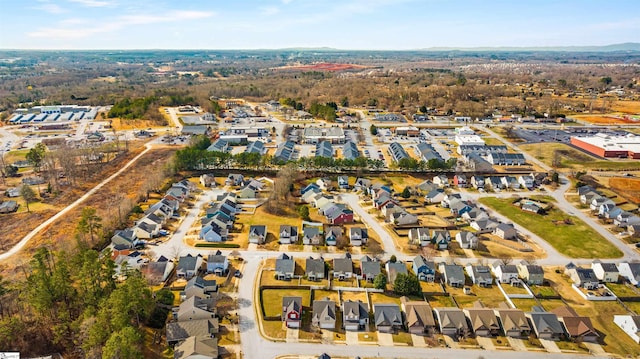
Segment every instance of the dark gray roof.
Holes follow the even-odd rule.
[[[389,151],[392,156],[394,161],[398,162],[402,159],[405,158],[409,158],[408,154],[401,144],[397,143],[398,142],[394,142],[389,145]]]
[[[333,261],[333,268],[335,272],[343,272],[347,273],[353,271],[353,263],[351,259],[352,258],[335,258]]]
[[[375,325],[378,326],[402,325],[403,321],[402,314],[400,308],[397,304],[382,303],[378,304],[374,304],[374,317]]]
[[[261,141],[255,141],[249,143],[245,151],[247,153],[257,153],[261,154],[264,150],[264,143]]]
[[[293,273],[295,269],[295,261],[289,256],[284,253],[276,259],[276,263],[275,268],[276,273]]]
[[[316,150],[315,157],[325,157],[332,158],[333,156],[333,147],[331,143],[327,141],[320,141],[316,146]]]
[[[345,159],[349,159],[353,160],[359,157],[361,157],[361,154],[357,147],[355,143],[351,141],[347,141],[344,146],[343,149],[343,156]]]
[[[308,275],[314,273],[320,273],[324,274],[325,270],[325,263],[323,258],[314,258],[310,257],[306,259],[305,267],[306,265],[305,272]]]

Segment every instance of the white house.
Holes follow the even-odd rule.
[[[496,280],[501,283],[509,283],[511,284],[517,282],[519,277],[518,269],[516,265],[506,265],[499,261],[492,266],[493,273],[496,277]]]
[[[594,272],[598,280],[602,282],[616,283],[619,279],[619,272],[617,266],[613,263],[603,263],[597,259],[592,262],[591,268]]]
[[[618,265],[619,274],[624,277],[632,284],[636,286],[640,285],[640,263],[635,263],[623,262]]]
[[[640,316],[624,315],[614,315],[614,323],[620,327],[623,331],[637,343],[640,344]]]

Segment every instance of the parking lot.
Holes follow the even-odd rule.
[[[595,129],[591,128],[577,127],[578,128],[564,129],[516,129],[514,130],[518,137],[522,138],[527,143],[551,142],[564,143],[569,144],[571,136],[587,136],[594,135],[598,133],[606,133],[614,135],[626,135],[627,131],[614,131]]]

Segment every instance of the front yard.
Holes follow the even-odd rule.
[[[622,256],[622,252],[585,223],[575,217],[569,216],[560,210],[552,209],[548,214],[543,216],[522,211],[512,205],[512,199],[505,199],[486,197],[480,199],[480,202],[494,209],[503,215],[541,237],[548,242],[561,253],[572,258],[617,258]],[[572,224],[565,224],[565,219],[570,219]]]

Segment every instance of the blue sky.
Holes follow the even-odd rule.
[[[640,42],[640,0],[554,0],[460,0],[456,1],[438,0],[191,0],[184,1],[119,0],[0,0],[0,48],[32,49],[255,49],[301,47],[330,47],[344,49],[414,49],[434,47],[533,46],[600,45],[627,42]]]

